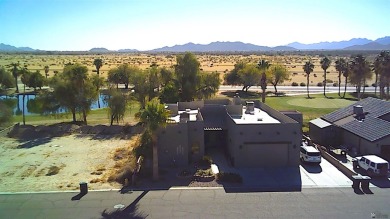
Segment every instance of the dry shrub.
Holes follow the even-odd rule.
[[[124,147],[115,149],[115,150],[112,157],[115,162],[115,163],[112,169],[108,170],[105,176],[107,177],[107,181],[110,182],[117,182],[123,184],[125,183],[125,179],[131,180],[132,173],[136,166],[137,159],[133,152],[133,147],[137,144],[138,140],[138,136],[133,136],[128,145]]]
[[[93,179],[89,182],[92,183],[97,183],[103,181],[101,179],[97,178]]]
[[[50,176],[58,174],[59,172],[62,168],[57,166],[53,166],[49,167],[49,169],[46,175],[46,176]]]

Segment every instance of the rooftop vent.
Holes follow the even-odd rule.
[[[252,101],[246,101],[246,109],[245,113],[248,114],[254,114],[254,102]]]
[[[363,121],[365,118],[365,114],[363,110],[363,107],[360,105],[355,105],[357,106],[353,106],[353,113],[355,114],[355,118],[359,121]]]
[[[356,105],[354,106],[353,107],[353,113],[356,115],[360,115],[364,114],[363,109],[364,108],[360,105]]]

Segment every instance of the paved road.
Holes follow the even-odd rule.
[[[223,189],[193,190],[172,190],[146,191],[136,191],[125,194],[113,191],[109,192],[90,192],[79,200],[71,201],[71,197],[76,193],[28,194],[0,195],[0,219],[69,218],[76,219],[87,218],[190,218],[371,218],[371,213],[376,213],[377,218],[390,218],[390,210],[387,206],[390,202],[390,189],[371,188],[373,194],[357,194],[350,188],[314,188],[304,189],[300,192],[268,192],[246,193],[228,193]],[[115,212],[114,205],[123,206],[122,211]],[[101,213],[105,211],[106,215]]]
[[[302,87],[298,86],[297,87],[289,86],[277,86],[278,92],[282,92],[291,93],[299,92],[302,93],[302,92],[306,93],[307,89],[306,87]],[[223,92],[226,91],[230,91],[241,90],[243,86],[237,86],[221,85],[219,89],[219,91]],[[323,91],[323,87],[313,86],[309,86],[309,92],[318,93],[324,92]],[[338,87],[329,86],[327,87],[326,88],[326,92],[338,92]],[[259,86],[254,86],[250,87],[249,91],[261,91],[261,87]],[[357,88],[353,87],[347,87],[347,92],[355,92]],[[366,87],[366,92],[374,92],[375,87]],[[273,86],[267,86],[267,90],[270,91],[274,91],[274,90]],[[344,89],[344,88],[340,89],[343,93]]]

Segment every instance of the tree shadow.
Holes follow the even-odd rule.
[[[228,96],[226,97],[232,98],[238,94],[240,97],[241,98],[245,99],[248,98],[260,98],[262,94],[260,92],[248,91],[246,92],[241,90],[238,90],[234,91],[227,91],[221,92],[221,95]]]
[[[106,209],[101,213],[102,219],[127,219],[131,218],[136,219],[143,219],[147,217],[149,215],[144,214],[143,212],[139,212],[138,207],[139,207],[138,202],[147,194],[149,190],[145,190],[141,195],[137,197],[134,201],[125,208],[113,210],[114,211],[109,211]]]
[[[31,139],[33,140],[23,141],[22,140],[20,141],[24,142],[16,147],[18,149],[27,149],[42,145],[43,144],[45,144],[51,141],[52,138],[48,137],[44,137],[46,138]]]

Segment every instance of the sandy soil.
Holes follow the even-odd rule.
[[[113,154],[116,149],[126,147],[130,144],[130,140],[116,138],[106,139],[92,139],[92,135],[77,135],[73,134],[67,136],[51,138],[43,138],[26,142],[22,142],[12,138],[4,137],[0,137],[0,192],[46,191],[67,190],[78,190],[80,181],[88,182],[89,189],[105,189],[120,188],[120,184],[110,183],[106,181],[109,170],[116,164],[113,158]]]

